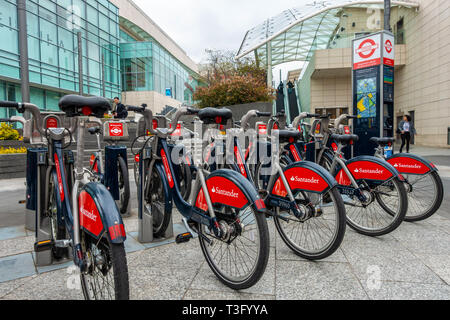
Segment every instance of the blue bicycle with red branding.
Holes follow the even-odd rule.
[[[55,259],[61,259],[66,254],[68,248],[72,248],[72,256],[75,264],[80,270],[82,290],[86,299],[105,300],[117,299],[122,300],[129,298],[128,270],[124,246],[126,235],[122,218],[109,191],[102,184],[86,181],[84,174],[91,171],[83,169],[84,139],[84,131],[90,115],[101,119],[110,106],[106,99],[96,97],[88,98],[72,95],[62,97],[59,103],[61,110],[65,112],[67,117],[72,118],[72,124],[70,128],[49,128],[43,124],[43,119],[37,106],[28,103],[0,102],[0,107],[16,109],[19,113],[30,112],[34,126],[42,137],[46,148],[40,161],[46,164],[41,175],[45,178],[44,190],[37,199],[38,212],[43,212],[46,217],[45,223],[51,225],[49,234],[44,238],[39,234],[35,247],[36,252],[52,250]],[[74,180],[72,181],[72,172],[67,172],[64,163],[64,151],[72,142],[76,130],[78,140]]]
[[[348,225],[359,233],[370,236],[381,236],[396,230],[404,220],[408,209],[408,200],[406,190],[404,186],[405,179],[395,167],[383,159],[370,156],[361,156],[346,160],[344,149],[359,141],[359,136],[351,134],[348,128],[342,128],[343,132],[334,130],[339,126],[342,118],[338,118],[335,122],[335,128],[330,128],[330,115],[314,115],[303,113],[293,121],[293,126],[298,132],[301,128],[300,123],[301,119],[319,117],[313,125],[311,135],[314,156],[316,162],[328,170],[336,179],[339,185],[339,190],[343,196],[346,207]],[[353,119],[356,117],[346,115],[346,119]],[[302,154],[302,148],[297,148],[298,154]]]
[[[381,138],[375,137],[370,140],[376,146],[375,153],[375,157],[386,161],[392,165],[405,179],[404,185],[408,196],[408,211],[405,217],[405,221],[410,222],[415,222],[424,220],[434,215],[442,205],[444,193],[444,189],[442,181],[435,165],[429,161],[417,155],[406,153],[393,154],[393,147],[395,140],[394,138],[384,137]],[[341,124],[346,120],[356,119],[355,118],[345,114],[339,117],[335,122],[335,131],[341,134],[351,134],[351,126]]]
[[[144,114],[146,127],[153,136],[146,139],[149,146],[145,145],[140,153],[139,161],[140,165],[139,170],[140,179],[145,185],[139,191],[139,198],[145,202],[144,209],[150,211],[153,218],[153,231],[159,233],[169,225],[174,203],[182,215],[185,226],[189,232],[177,236],[176,243],[183,243],[192,240],[194,232],[198,234],[201,248],[207,262],[213,272],[221,282],[233,289],[239,290],[248,288],[256,284],[265,272],[269,256],[269,234],[266,218],[267,208],[252,184],[240,174],[231,170],[217,170],[211,174],[202,168],[196,168],[193,163],[191,169],[196,171],[189,201],[184,200],[180,187],[179,178],[174,169],[179,159],[179,151],[172,152],[167,140],[175,130],[182,115],[198,115],[202,120],[225,123],[231,118],[232,114],[224,113],[219,110],[199,110],[188,107],[181,107],[173,118],[171,129],[153,127],[153,112],[147,108],[129,107],[130,111],[138,112]],[[145,150],[146,157],[142,156]]]
[[[344,204],[335,179],[323,168],[311,162],[292,162],[285,164],[279,161],[279,154],[286,145],[299,138],[299,132],[279,130],[280,121],[273,121],[272,114],[251,109],[240,121],[240,128],[229,129],[226,133],[226,142],[219,137],[225,137],[225,132],[219,133],[207,150],[206,166],[214,170],[222,165],[220,160],[222,151],[227,150],[227,160],[225,166],[239,173],[253,185],[257,187],[258,192],[262,196],[282,240],[296,255],[309,260],[319,260],[330,256],[338,249],[344,238],[346,226],[346,217]],[[268,125],[256,122],[256,131],[250,132],[250,121],[255,118],[272,117]],[[246,155],[241,151],[246,139],[250,139]],[[227,109],[220,109],[221,114],[232,113]],[[203,112],[214,112],[215,109],[206,108]],[[257,176],[254,170],[250,169],[250,165],[257,168]]]

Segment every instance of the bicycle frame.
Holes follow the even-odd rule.
[[[220,237],[221,230],[217,220],[213,204],[217,204],[241,210],[251,205],[255,208],[257,212],[266,213],[264,204],[250,183],[240,175],[233,171],[229,170],[219,170],[211,174],[206,178],[203,169],[198,168],[194,168],[197,172],[196,178],[191,193],[190,201],[188,202],[183,199],[179,187],[172,160],[166,138],[155,136],[152,143],[151,150],[151,158],[147,169],[143,161],[140,161],[140,170],[141,174],[145,172],[151,177],[153,170],[158,170],[161,175],[164,191],[166,194],[166,205],[171,209],[172,200],[185,219],[207,226],[212,230],[217,237]],[[139,198],[149,195],[150,180],[148,179],[145,184],[144,190],[140,190],[139,194]],[[143,213],[141,207],[139,215],[142,220]]]

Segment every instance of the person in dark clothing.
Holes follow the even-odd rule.
[[[402,144],[400,150],[401,154],[406,144],[406,150],[409,154],[411,138],[416,134],[416,131],[412,122],[410,121],[412,120],[410,116],[406,115],[405,115],[403,119],[399,124],[398,130],[401,134]]]
[[[115,96],[114,101],[114,102],[116,106],[115,110],[113,114],[115,119],[126,119],[128,116],[128,112],[126,106],[121,103],[119,98]]]

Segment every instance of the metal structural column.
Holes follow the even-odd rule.
[[[84,87],[83,78],[83,59],[82,40],[82,33],[80,32],[77,33],[78,54],[78,73],[79,91],[79,95],[83,95],[83,85]]]
[[[27,25],[26,0],[17,0],[18,27],[19,31],[18,35],[19,39],[19,45],[20,67],[21,88],[22,98],[22,102],[30,102],[30,96],[29,75],[28,48]]]
[[[267,86],[268,88],[272,88],[273,86],[273,82],[272,63],[272,46],[271,41],[268,41],[266,45],[267,61]],[[273,111],[275,115],[276,113],[276,101],[274,101],[273,107]]]

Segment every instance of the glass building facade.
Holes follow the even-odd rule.
[[[192,103],[193,90],[198,86],[198,81],[192,77],[192,72],[171,55],[168,51],[161,46],[154,40],[148,41],[139,41],[121,29],[120,36],[120,50],[122,85],[122,91],[154,91],[167,96],[167,89],[171,89],[172,98],[181,101],[188,103]]]
[[[83,72],[83,93],[89,95],[97,95],[112,98],[120,95],[121,90],[120,85],[119,15],[118,8],[106,0],[26,0],[30,88],[30,101],[45,110],[58,110],[58,101],[61,96],[67,93],[79,92],[78,81],[78,46],[77,33],[82,32]],[[18,33],[17,0],[0,0],[0,32],[1,36],[0,47],[0,100],[21,101],[20,85],[19,44]],[[0,110],[0,117],[4,117],[9,115],[6,110]]]

